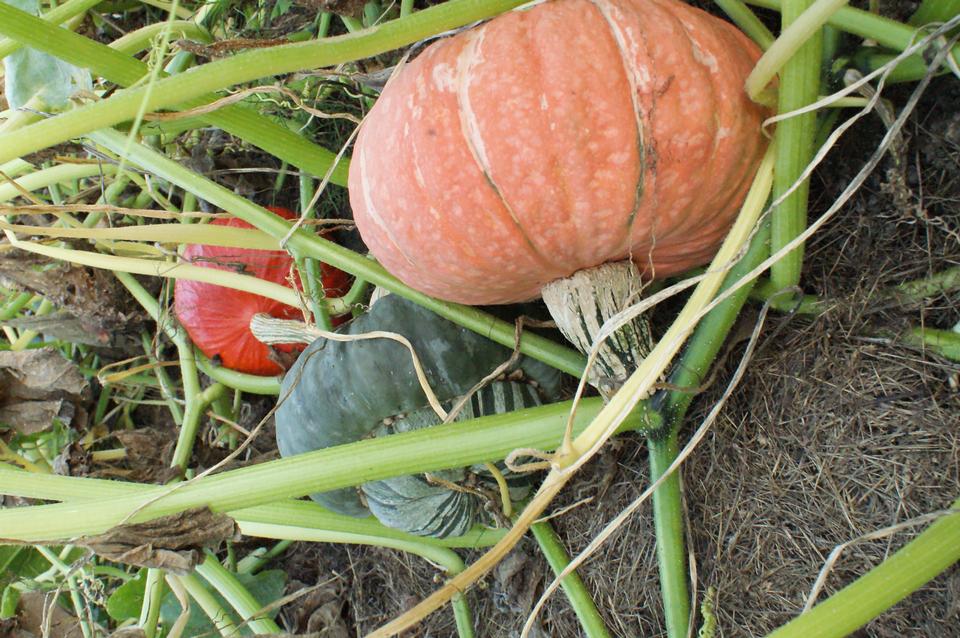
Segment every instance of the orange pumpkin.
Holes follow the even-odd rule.
[[[358,228],[376,259],[408,285],[439,298],[470,304],[510,303],[535,298],[545,284],[606,262],[632,258],[648,278],[676,274],[709,261],[732,222],[767,144],[760,128],[766,110],[747,99],[742,84],[761,52],[732,25],[676,0],[556,0],[504,15],[484,25],[432,45],[392,78],[361,127],[349,176],[350,198]]]

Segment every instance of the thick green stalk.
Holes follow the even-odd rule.
[[[419,543],[433,547],[466,548],[484,547],[495,543],[503,534],[502,530],[477,528],[462,536],[443,539],[417,537],[384,526],[372,517],[360,519],[331,512],[310,501],[290,499],[227,512],[238,522],[244,534],[269,538],[291,538],[306,540],[292,535],[297,530],[308,530],[315,536],[323,534],[326,542],[374,544],[404,549],[399,543]],[[28,498],[84,503],[137,495],[148,497],[156,486],[116,481],[27,472],[0,464],[0,483],[3,487],[2,493]]]
[[[840,638],[851,634],[960,560],[960,513],[953,513],[940,518],[914,539],[880,564],[834,595],[770,634],[767,638]],[[954,510],[960,509],[960,499],[951,505]]]
[[[936,296],[960,288],[960,267],[955,267],[934,274],[926,278],[903,283],[897,286],[891,296],[903,302],[914,301],[920,301],[926,298]]]
[[[177,344],[181,373],[181,382],[183,389],[186,408],[183,414],[183,422],[180,429],[171,465],[183,471],[187,469],[193,451],[202,417],[205,409],[210,403],[224,394],[226,387],[217,382],[200,392],[199,378],[192,344],[183,341]]]
[[[609,638],[610,634],[586,586],[575,570],[561,580],[561,585],[579,621],[584,633],[587,638]],[[537,541],[544,556],[550,565],[555,575],[561,573],[566,568],[570,561],[568,554],[548,521],[532,524],[531,531]]]
[[[29,292],[21,292],[8,301],[0,310],[0,321],[6,321],[16,316],[22,308],[26,306],[33,298],[33,294]]]
[[[143,629],[146,638],[153,638],[157,635],[157,631],[162,601],[166,590],[163,572],[156,568],[151,568],[147,571],[144,595],[139,622],[139,626]]]
[[[769,30],[742,0],[714,0],[715,4],[721,8],[739,28],[743,31],[763,49],[768,49],[775,39]]]
[[[678,432],[687,408],[697,392],[693,389],[701,383],[715,358],[749,293],[751,284],[743,287],[707,314],[698,326],[670,377],[671,384],[691,390],[662,391],[655,396],[651,405],[661,413],[664,430],[648,437],[651,480],[656,481],[676,458],[678,447]],[[664,612],[669,636],[685,636],[689,628],[689,591],[687,585],[687,562],[679,475],[675,472],[653,494],[653,509]],[[755,234],[745,255],[732,269],[721,288],[721,293],[764,260],[769,253],[769,226],[765,222]]]
[[[653,510],[661,591],[667,635],[671,638],[685,638],[689,632],[690,600],[687,582],[688,565],[685,547],[684,516],[680,477],[680,472],[674,472],[664,480],[653,494]],[[651,482],[658,480],[678,455],[678,434],[675,428],[664,437],[648,437],[648,446]]]
[[[910,24],[919,27],[932,23],[940,22],[944,22],[960,14],[960,0],[923,0],[913,15],[909,19]]]
[[[326,296],[320,264],[315,258],[305,258],[301,261],[300,274],[301,280],[310,300],[314,323],[323,330],[333,330],[333,325],[326,304],[322,301]],[[317,217],[316,207],[311,205],[315,192],[314,177],[307,173],[301,172],[299,179],[299,194],[301,217],[305,219],[313,219]]]
[[[15,180],[19,187],[28,191],[35,191],[46,188],[53,184],[64,183],[102,175],[114,175],[118,169],[114,164],[103,164],[62,164],[23,175]],[[0,203],[5,203],[20,196],[20,191],[11,184],[4,182],[0,184]]]
[[[233,608],[243,620],[243,624],[256,634],[261,635],[277,634],[282,633],[281,629],[269,616],[262,613],[262,606],[231,572],[225,569],[213,555],[208,552],[204,561],[196,566],[196,572],[210,584]]]
[[[699,392],[698,388],[706,380],[708,372],[723,344],[753,286],[752,282],[741,287],[704,317],[689,341],[686,349],[669,377],[669,381],[676,389],[659,392],[652,400],[653,407],[661,414],[664,425],[674,432],[678,429],[692,400]],[[723,293],[766,259],[769,254],[769,224],[763,222],[752,239],[745,255],[731,270],[720,289]]]
[[[514,347],[514,326],[472,307],[436,300],[405,285],[374,261],[306,231],[298,231],[291,236],[286,246],[298,256],[315,258],[416,302],[441,316],[510,348]],[[89,135],[92,140],[116,153],[126,153],[126,159],[174,184],[192,192],[222,209],[227,210],[278,239],[286,237],[290,228],[289,222],[172,160],[144,145],[133,145],[127,150],[126,138],[114,130],[104,130]],[[579,376],[584,368],[584,358],[576,351],[535,334],[525,333],[520,341],[521,352],[575,376]]]
[[[280,376],[262,376],[243,373],[228,369],[214,364],[206,357],[195,350],[194,355],[199,369],[212,379],[232,389],[257,395],[276,396],[280,391]]]
[[[394,476],[461,467],[501,459],[517,448],[553,449],[559,444],[572,403],[564,402],[555,404],[334,447],[225,472],[180,485],[143,487],[138,493],[90,502],[75,502],[0,510],[0,537],[25,542],[102,533],[132,515],[127,522],[138,522],[196,507],[208,506],[218,512],[235,510]],[[574,423],[576,432],[583,431],[602,408],[600,399],[584,399],[579,405]],[[21,472],[0,470],[0,493],[16,493]],[[640,429],[644,421],[640,416],[630,416],[625,427]]]
[[[189,594],[192,599],[198,604],[214,625],[219,633],[226,638],[239,635],[239,631],[233,619],[230,615],[196,575],[190,574],[179,576],[169,574],[165,577],[172,588],[174,583],[179,583]]]
[[[118,50],[73,33],[49,25],[39,19],[0,3],[0,33],[5,33],[25,44],[83,67],[90,69],[92,73],[124,87],[132,86],[148,74],[148,68],[146,64]],[[251,143],[270,153],[303,169],[318,174],[325,174],[334,160],[335,154],[311,142],[277,122],[241,105],[231,105],[212,113],[204,114],[203,120]],[[346,183],[348,162],[344,161],[332,172],[331,181],[342,186]],[[198,97],[179,106],[185,109],[199,107],[221,97],[213,94]],[[126,42],[122,39],[114,43],[125,49],[135,48],[140,39]],[[200,39],[208,40],[208,35]]]
[[[153,23],[131,32],[111,42],[108,46],[100,45],[100,47],[108,48],[127,56],[133,56],[151,47],[154,39],[164,31],[168,29],[172,40],[181,38],[207,42],[211,40],[210,34],[203,27],[192,21],[188,21],[163,22]],[[83,64],[95,74],[99,74],[95,67]],[[53,46],[60,46],[60,43],[53,43]],[[147,74],[145,69],[142,75]]]
[[[832,14],[828,20],[829,24],[845,32],[875,41],[882,46],[900,51],[904,51],[922,38],[923,33],[917,29],[897,21],[864,11],[848,7],[844,7]],[[776,10],[780,10],[787,0],[745,0],[748,4]],[[955,45],[952,51],[953,56],[960,59],[960,45]]]
[[[213,91],[264,77],[335,65],[345,62],[374,56],[412,43],[429,36],[498,14],[522,4],[522,0],[454,0],[363,31],[358,34],[284,45],[245,52],[195,68],[190,72],[158,80],[149,93],[144,86],[123,90],[102,101],[87,105],[0,137],[0,163],[133,118],[141,108],[152,111],[184,105]],[[5,33],[17,26],[32,25],[31,16],[0,3],[0,31]],[[310,168],[309,172],[322,175],[326,171]]]
[[[813,295],[797,295],[794,290],[784,293],[769,280],[757,280],[751,292],[751,298],[760,301],[769,303],[771,308],[779,311],[800,314],[821,314],[827,307],[824,301]]]
[[[793,117],[778,124],[774,138],[776,158],[773,198],[778,199],[789,190],[800,176],[813,156],[813,143],[816,132],[816,113],[812,112]],[[822,54],[822,31],[817,31],[783,67],[780,78],[778,112],[783,113],[794,111],[816,101],[819,95]],[[771,238],[771,252],[776,252],[790,242],[806,228],[809,179],[806,179],[772,211]],[[779,289],[799,285],[803,257],[803,246],[789,252],[771,267],[771,280]],[[782,9],[782,25],[785,30],[813,4],[813,0],[787,0]]]
[[[960,362],[960,333],[948,330],[942,330],[926,327],[913,327],[899,336],[902,342],[919,348],[928,350],[953,361]]]

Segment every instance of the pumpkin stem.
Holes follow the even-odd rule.
[[[319,331],[314,327],[300,321],[279,319],[265,313],[257,313],[252,317],[249,325],[251,331],[255,338],[266,345],[289,344],[298,343],[309,344],[326,333]]]
[[[595,363],[589,367],[587,380],[607,399],[614,394],[653,348],[648,318],[641,314],[622,321],[617,315],[639,301],[644,285],[638,269],[631,260],[623,260],[581,270],[566,278],[549,283],[542,290],[543,299],[564,336],[581,351],[590,356],[596,342],[600,341]],[[621,323],[615,330],[611,330],[617,323]],[[615,316],[616,321],[606,325]]]

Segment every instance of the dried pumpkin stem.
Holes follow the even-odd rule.
[[[639,271],[632,261],[624,260],[581,270],[566,278],[549,283],[542,290],[543,299],[563,335],[582,352],[588,354],[596,347],[598,351],[595,364],[588,369],[588,380],[606,399],[613,395],[651,350],[652,345],[648,318],[642,315],[632,318],[620,325],[612,335],[598,344],[598,337],[607,322],[639,300],[643,287]]]

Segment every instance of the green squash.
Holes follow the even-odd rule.
[[[284,377],[276,417],[276,435],[281,456],[288,456],[386,434],[428,427],[439,422],[417,380],[409,350],[397,341],[382,339],[340,342],[320,338],[307,347]],[[510,351],[395,294],[380,298],[368,312],[338,329],[341,333],[358,334],[380,330],[405,335],[417,353],[426,376],[439,400],[449,406],[510,357]],[[431,483],[422,477],[401,477],[363,486],[364,500],[357,489],[348,488],[310,495],[320,504],[343,515],[366,516],[372,510],[384,524],[420,535],[443,536],[462,534],[474,523],[480,498]],[[554,401],[559,393],[561,374],[547,365],[524,357],[517,366],[530,383],[493,383],[471,399],[456,420],[538,405],[541,398]],[[453,483],[473,474],[461,469],[435,475]]]
[[[472,527],[484,505],[499,506],[499,486],[484,466],[478,465],[468,469],[443,470],[431,473],[429,477],[421,475],[405,476],[367,483],[361,486],[367,505],[376,518],[386,526],[422,536],[442,537],[463,535]],[[498,382],[492,383],[478,391],[455,417],[454,422],[541,405],[541,401],[535,388],[528,383]],[[406,415],[399,416],[373,431],[375,436],[413,431],[438,424],[440,420],[432,408],[426,407]],[[506,480],[512,501],[518,501],[529,493],[529,482],[526,475],[512,475],[501,463],[498,468]],[[442,485],[439,481],[455,484],[471,483],[469,491],[454,490]]]

